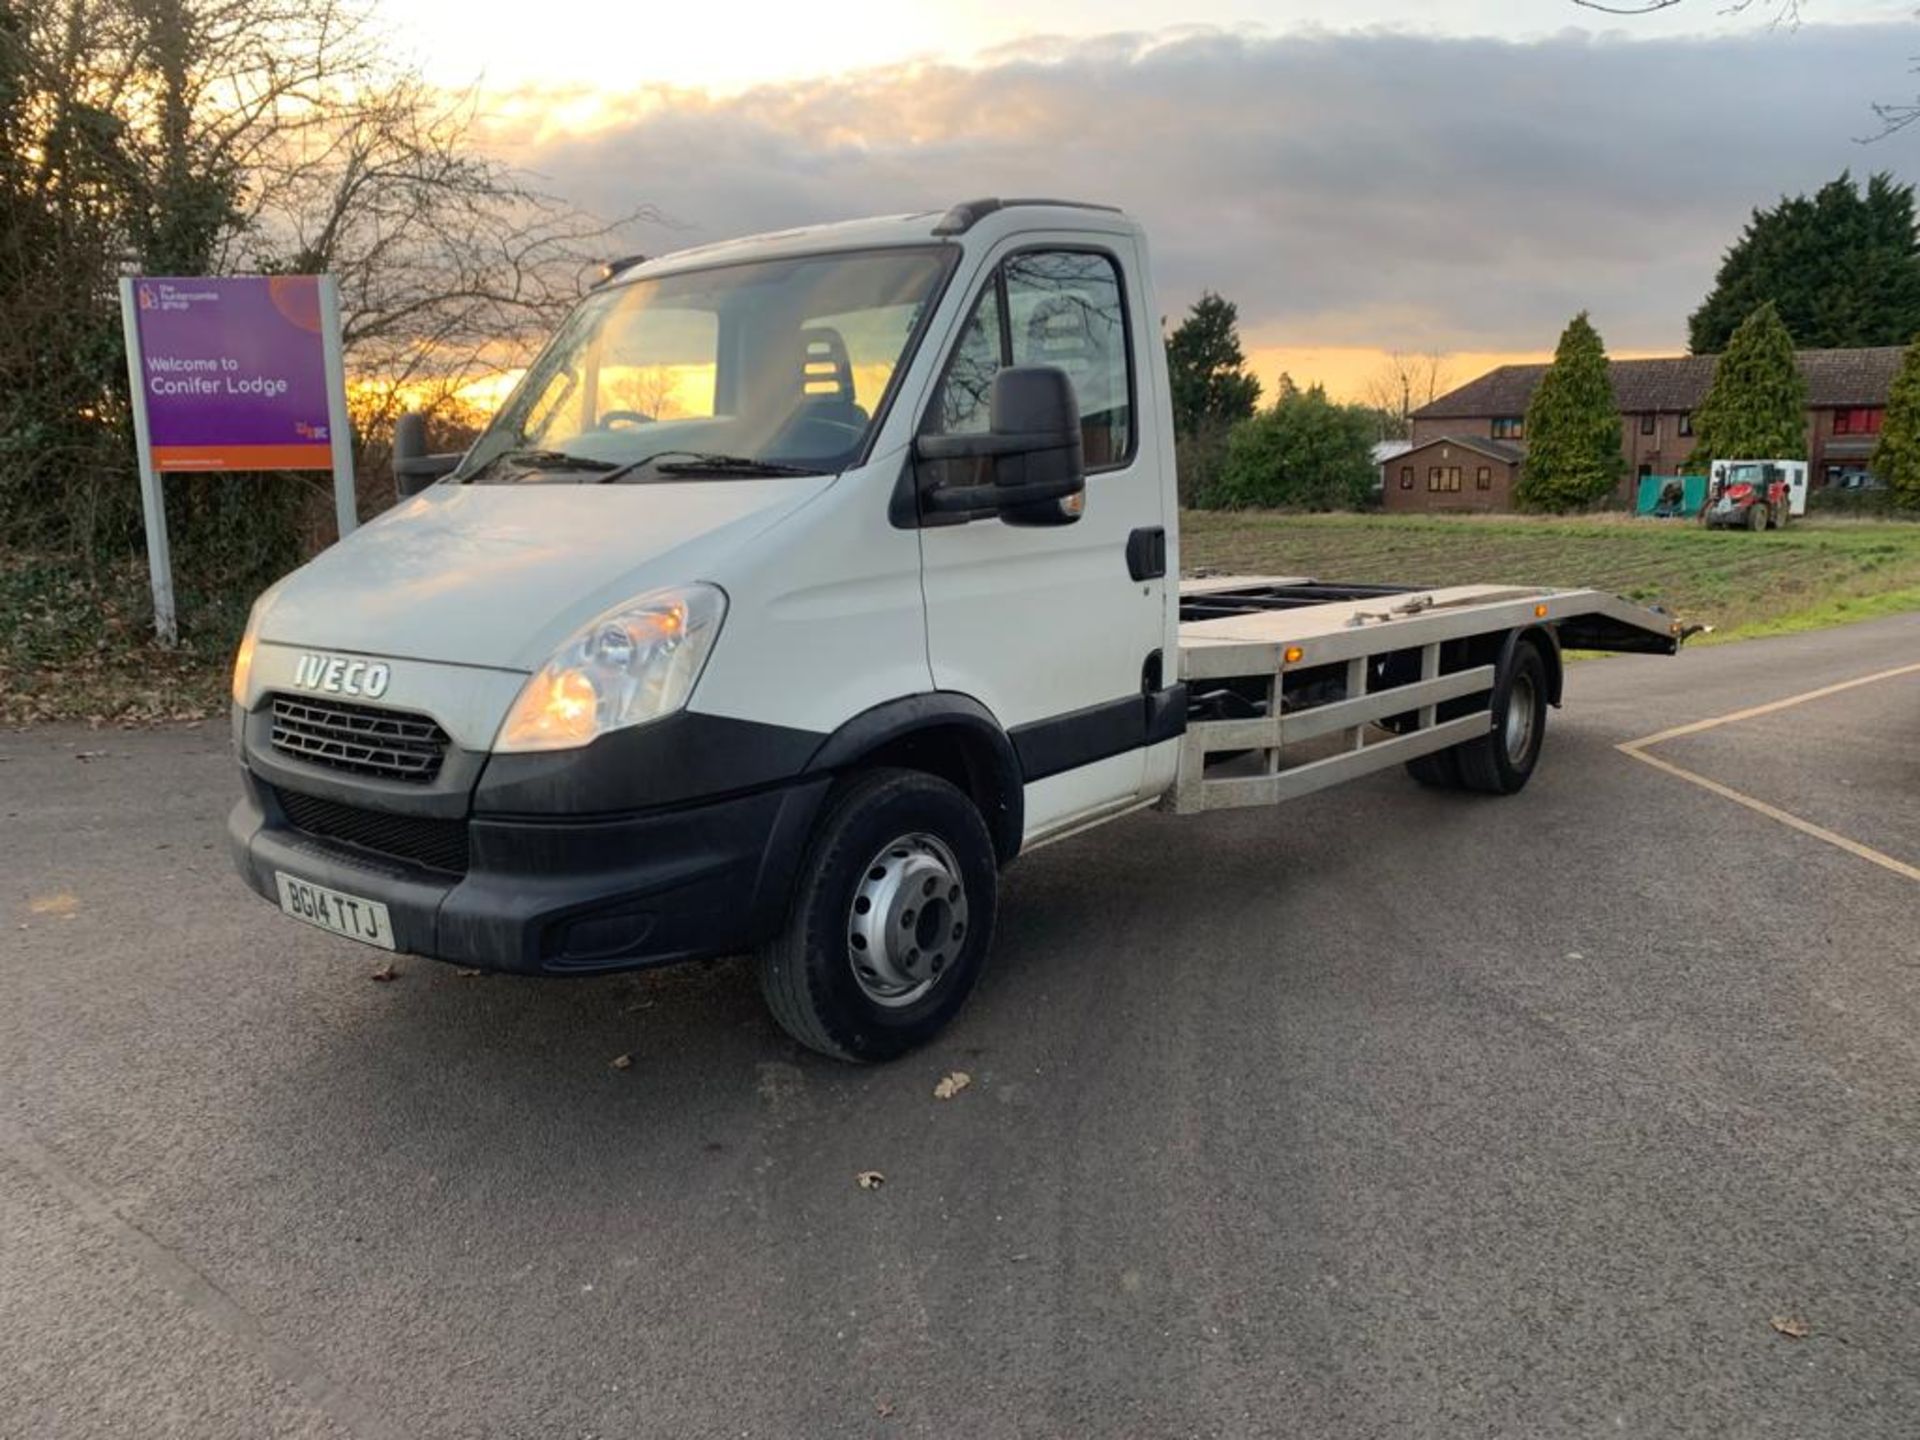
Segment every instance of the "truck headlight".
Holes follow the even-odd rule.
[[[643,724],[676,712],[685,705],[713,647],[726,611],[726,595],[715,586],[698,583],[647,593],[603,615],[581,629],[526,683],[508,714],[494,749],[501,753],[549,751],[579,747],[612,730]]]
[[[251,668],[254,657],[261,614],[266,596],[262,596],[253,606],[234,659],[231,683],[232,700],[237,704],[246,705]]]

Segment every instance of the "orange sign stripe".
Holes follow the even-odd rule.
[[[166,473],[242,470],[332,470],[332,452],[329,444],[298,443],[273,445],[155,446],[151,452],[156,471]]]

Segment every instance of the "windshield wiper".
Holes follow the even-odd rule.
[[[529,470],[575,470],[599,473],[620,468],[616,463],[553,449],[514,449],[500,452],[490,458],[462,479],[462,483],[470,483],[500,462],[505,461]]]
[[[825,473],[817,469],[741,456],[669,449],[614,468],[600,476],[596,483],[615,483],[649,467],[665,475],[707,475],[744,478],[810,476]]]

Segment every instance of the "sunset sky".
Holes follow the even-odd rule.
[[[1389,349],[1450,351],[1456,383],[1504,360],[1543,355],[1573,311],[1587,307],[1616,355],[1671,353],[1684,349],[1685,321],[1750,210],[1853,169],[1920,174],[1920,133],[1868,146],[1871,101],[1913,96],[1914,0],[1804,0],[1799,29],[1767,24],[1772,0],[1731,16],[1722,0],[1689,0],[1657,16],[1615,19],[1562,0],[1266,0],[1266,4],[1067,0],[1037,8],[966,0],[930,5],[841,0],[815,6],[614,6],[602,0],[543,0],[534,26],[526,9],[466,0],[397,0],[387,10],[440,84],[481,86],[489,143],[567,198],[607,215],[650,203],[673,222],[636,229],[634,247],[655,253],[734,234],[873,213],[939,208],[973,194],[1054,194],[1119,203],[1148,224],[1165,309],[1174,320],[1207,287],[1237,302],[1254,367],[1269,388],[1280,370],[1357,395]]]

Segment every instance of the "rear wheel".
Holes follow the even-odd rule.
[[[892,1059],[930,1040],[953,1018],[979,978],[991,942],[997,897],[996,855],[985,823],[970,799],[944,780],[919,772],[886,768],[858,776],[836,798],[809,847],[784,929],[758,953],[762,991],[777,1022],[803,1045],[842,1060],[870,1062]]]
[[[1462,784],[1468,789],[1495,795],[1513,794],[1524,788],[1538,762],[1546,730],[1548,703],[1546,664],[1536,644],[1523,642],[1514,648],[1503,700],[1495,709],[1489,734],[1454,748]]]
[[[1537,644],[1525,641],[1516,645],[1507,674],[1504,697],[1492,718],[1492,727],[1486,735],[1407,762],[1406,771],[1416,781],[1431,788],[1472,790],[1492,794],[1512,794],[1524,787],[1538,761],[1544,738],[1548,705],[1547,664]]]
[[[1451,748],[1416,758],[1406,763],[1406,771],[1415,781],[1430,788],[1445,789],[1459,789],[1461,782],[1454,750]]]

